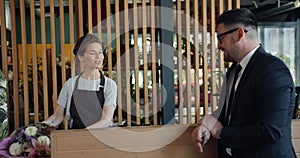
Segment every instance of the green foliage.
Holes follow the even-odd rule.
[[[7,102],[6,87],[6,80],[5,76],[1,70],[0,71],[0,139],[1,139],[7,136],[8,130],[7,117],[6,100]]]
[[[2,71],[0,69],[0,105],[4,105],[2,104],[6,103],[7,99],[6,94],[6,80],[4,75]]]

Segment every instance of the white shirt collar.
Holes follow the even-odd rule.
[[[259,44],[258,46],[257,46],[253,49],[242,59],[240,63],[239,63],[242,67],[241,73],[243,73],[243,72],[245,68],[249,62],[251,58],[254,53],[260,46]]]

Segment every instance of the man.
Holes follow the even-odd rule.
[[[226,96],[225,102],[220,104],[218,110],[212,115],[206,115],[199,120],[198,125],[194,130],[191,138],[201,153],[203,150],[203,146],[209,139],[212,136],[218,140],[218,153],[219,157],[254,158],[291,158],[296,157],[291,138],[291,123],[293,110],[295,103],[295,90],[293,81],[289,70],[281,60],[267,53],[258,41],[257,24],[257,20],[250,10],[244,8],[242,9],[236,9],[224,12],[217,20],[218,44],[218,48],[224,52],[224,60],[233,63],[227,73]],[[240,71],[234,70],[240,67]],[[219,112],[219,116],[214,115]]]

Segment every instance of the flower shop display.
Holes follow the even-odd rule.
[[[51,157],[50,142],[50,132],[52,128],[42,123],[37,123],[22,127],[16,130],[8,137],[3,139],[0,143],[0,158],[1,156],[8,157],[27,157],[31,158],[42,157],[44,158]]]

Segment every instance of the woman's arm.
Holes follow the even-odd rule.
[[[111,105],[112,106],[103,106],[102,116],[100,120],[100,121],[97,122],[87,127],[87,129],[103,128],[108,127],[112,124],[113,115],[115,110],[115,106]]]
[[[52,115],[47,119],[42,122],[43,123],[44,123],[52,127],[56,127],[57,126],[63,121],[64,115],[64,108],[62,106],[58,105],[57,106],[53,115]]]

